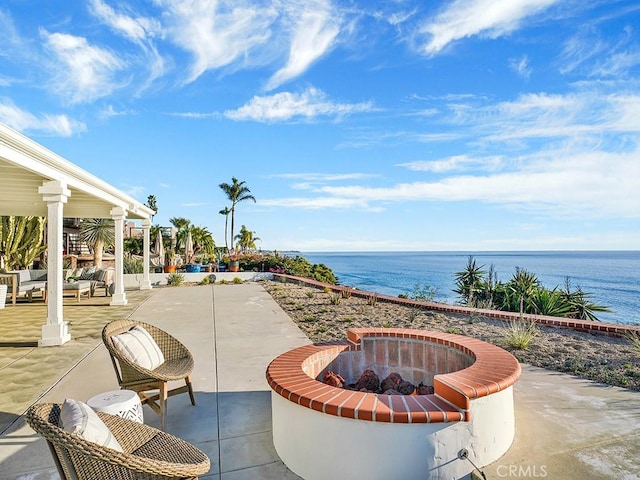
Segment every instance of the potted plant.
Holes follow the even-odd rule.
[[[233,272],[238,272],[239,270],[239,262],[238,257],[235,253],[231,253],[229,256],[228,267],[228,271]]]
[[[177,266],[177,256],[175,250],[172,248],[166,250],[165,255],[165,260],[164,273],[175,273]]]

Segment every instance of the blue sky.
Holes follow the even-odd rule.
[[[304,251],[640,249],[640,5],[637,1],[471,0],[440,1],[214,0],[83,1],[3,0],[0,10],[0,120],[143,202],[155,194],[159,211],[153,223],[167,225],[170,217],[185,217],[211,231],[218,245],[224,245],[224,217],[218,213],[228,204],[218,185],[235,177],[245,182],[258,201],[238,205],[236,232],[243,223],[260,238],[259,248]]]

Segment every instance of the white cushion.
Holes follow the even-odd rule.
[[[66,399],[63,404],[60,415],[60,419],[61,427],[66,431],[78,435],[87,440],[118,451],[123,452],[122,448],[107,426],[87,404],[73,399]]]
[[[165,359],[163,354],[157,344],[148,332],[141,326],[136,326],[127,332],[112,337],[114,346],[124,358],[148,370],[153,370],[164,363]]]

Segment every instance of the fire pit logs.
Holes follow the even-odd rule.
[[[390,373],[381,383],[378,376],[373,370],[366,369],[355,383],[347,384],[344,378],[338,374],[332,371],[327,371],[323,378],[323,383],[339,388],[370,393],[378,393],[388,395],[424,395],[433,394],[434,390],[433,386],[425,385],[421,382],[417,387],[410,382],[402,379],[401,375],[395,372]]]

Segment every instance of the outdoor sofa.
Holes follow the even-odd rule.
[[[17,296],[26,296],[31,303],[34,292],[42,292],[43,298],[46,299],[47,277],[47,270],[27,269],[9,272],[0,273],[0,284],[7,284],[7,296],[12,295],[12,304],[15,305]],[[114,268],[98,269],[94,267],[86,267],[67,271],[65,275],[65,284],[72,280],[91,281],[90,296],[94,296],[96,290],[104,288],[105,296],[110,296],[112,292],[114,280]],[[64,290],[74,291],[78,289],[64,287]]]
[[[14,272],[0,273],[0,284],[7,284],[7,296],[12,295],[12,304],[15,305],[18,296],[25,296],[32,302],[32,296],[34,292],[43,292],[46,288],[46,284],[47,270],[19,270]]]

